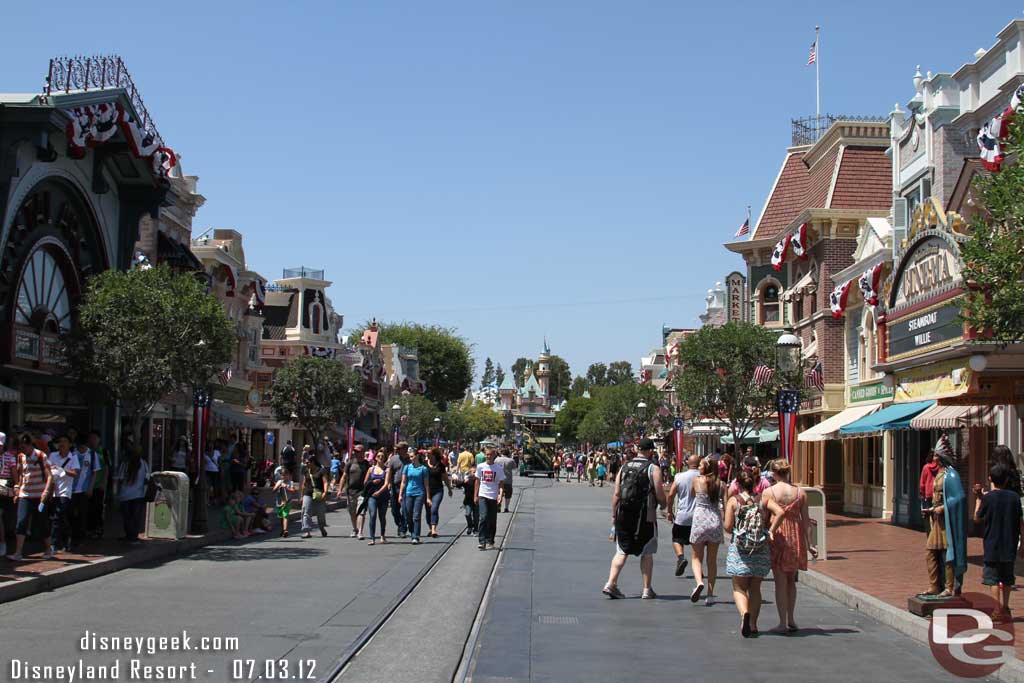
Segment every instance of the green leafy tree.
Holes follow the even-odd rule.
[[[775,367],[776,339],[778,333],[749,323],[732,322],[719,327],[704,327],[681,341],[678,350],[681,369],[674,374],[675,397],[694,419],[711,419],[728,428],[737,445],[775,412],[776,393],[779,385],[800,386],[795,377],[782,378],[778,372],[769,384],[760,388],[752,381],[755,368],[760,365]]]
[[[495,385],[496,373],[492,360],[489,357],[485,359],[484,369],[481,378],[481,389],[488,389]]]
[[[434,418],[441,416],[441,410],[431,401],[424,396],[417,395],[403,395],[397,398],[391,405],[397,404],[401,406],[399,431],[402,439],[412,442],[424,439],[431,439],[434,435],[435,427]],[[382,425],[388,434],[393,433],[394,425],[396,419],[389,406],[387,410],[382,411],[381,416]]]
[[[148,269],[134,269],[126,272],[109,270],[90,278],[82,301],[77,310],[77,323],[62,341],[63,356],[72,375],[84,382],[100,385],[121,404],[122,412],[129,422],[134,446],[141,446],[141,423],[157,402],[172,392],[180,391],[190,394],[193,388],[207,385],[229,362],[237,341],[234,327],[218,300],[192,275],[176,273],[164,265]]]
[[[577,375],[572,381],[569,393],[571,398],[579,398],[583,397],[585,393],[589,391],[590,385],[586,378]]]
[[[593,406],[593,400],[585,398],[575,397],[577,398],[569,398],[563,407],[556,415],[555,424],[556,431],[561,434],[562,442],[572,443],[578,440],[578,430],[582,422]]]
[[[495,384],[500,387],[503,382],[504,382],[506,374],[500,363],[498,363],[495,372]]]
[[[380,343],[395,343],[417,350],[420,369],[420,378],[426,382],[426,397],[442,407],[450,401],[461,399],[472,385],[474,373],[474,362],[472,356],[472,345],[457,333],[455,329],[432,325],[403,322],[399,323],[378,323]],[[351,339],[358,339],[370,324],[366,323],[353,333]]]
[[[608,368],[605,363],[597,362],[589,365],[586,375],[586,381],[590,387],[594,387],[607,386],[608,383],[607,378]]]
[[[446,429],[449,438],[473,442],[478,442],[486,437],[501,435],[505,429],[505,420],[502,413],[494,411],[491,406],[480,402],[469,402],[465,401],[453,405],[448,418],[452,426],[451,433]]]
[[[1014,162],[1004,164],[999,172],[977,177],[973,183],[978,199],[975,203],[977,209],[971,218],[969,239],[961,245],[961,253],[965,263],[964,278],[968,288],[962,306],[962,317],[986,338],[1004,344],[1024,341],[1024,203],[1024,166],[1020,162],[1024,146],[1023,108],[1019,110],[1011,126],[1005,152]]]
[[[555,399],[560,401],[567,399],[570,395],[572,377],[569,364],[561,357],[557,355],[551,355],[549,361],[549,369],[550,373],[549,384],[551,395]]]
[[[363,378],[356,371],[335,360],[308,356],[303,356],[290,359],[274,372],[270,395],[270,406],[276,420],[285,424],[296,424],[310,432],[314,444],[319,445],[325,432],[328,427],[353,419],[362,401]]]
[[[532,366],[532,362],[526,358],[520,357],[512,365],[511,369],[516,386],[522,388],[525,382],[525,377],[527,369]]]
[[[643,385],[633,382],[592,389],[589,409],[581,420],[576,433],[577,440],[600,444],[618,440],[621,436],[632,437],[637,434],[636,405],[642,401],[648,405],[648,435],[655,436],[657,431],[653,422],[656,417],[655,412],[663,398],[658,390],[650,385]],[[665,429],[669,426],[663,424],[660,429]],[[627,419],[633,423],[627,426]]]
[[[612,385],[627,384],[636,382],[631,363],[627,361],[615,361],[608,366],[607,377],[607,384]]]

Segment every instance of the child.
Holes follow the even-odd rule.
[[[252,528],[256,514],[246,511],[245,507],[243,503],[244,497],[241,491],[235,491],[231,497],[235,507],[235,510],[241,521],[242,525],[242,536],[247,537],[253,534]]]
[[[341,475],[342,462],[338,453],[336,451],[332,456],[330,463],[330,478],[332,491],[336,487]]]
[[[238,504],[235,492],[228,496],[227,501],[222,509],[222,517],[221,526],[231,530],[233,539],[245,538],[248,535],[244,533],[244,522],[239,512]]]
[[[292,480],[290,471],[286,468],[281,472],[281,477],[275,484],[273,490],[275,497],[275,504],[277,517],[281,520],[282,528],[281,537],[288,537],[288,519],[290,511],[290,493],[296,490],[296,485]]]
[[[607,474],[607,469],[603,462],[597,466],[597,478],[599,483],[599,487],[603,487]]]
[[[1009,469],[1003,463],[997,463],[990,470],[989,479],[994,488],[988,493],[984,493],[980,484],[975,484],[973,490],[976,496],[974,519],[976,523],[984,523],[984,562],[982,584],[989,586],[992,594],[999,606],[992,614],[993,621],[1012,621],[1009,606],[1010,591],[1015,583],[1014,565],[1022,532],[1024,532],[1024,517],[1019,496],[1006,488],[1010,475]],[[1024,558],[1024,547],[1020,547],[1021,555]]]
[[[251,527],[252,533],[261,534],[269,530],[268,510],[260,504],[257,498],[258,492],[257,488],[253,487],[248,495],[244,497],[241,503],[243,512],[254,516]]]

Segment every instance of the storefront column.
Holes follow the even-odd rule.
[[[884,466],[884,478],[883,505],[881,518],[891,522],[894,512],[895,490],[895,454],[893,433],[888,431],[882,435]]]
[[[999,412],[998,431],[997,439],[999,444],[1008,446],[1015,455],[1019,455],[1021,451],[1021,440],[1020,417],[1019,407],[1015,405],[1004,405]]]

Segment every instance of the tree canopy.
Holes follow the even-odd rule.
[[[576,397],[569,399],[557,414],[555,420],[556,431],[561,434],[561,441],[571,443],[578,440],[578,430],[583,420],[592,408],[593,399]]]
[[[504,416],[485,403],[474,401],[470,402],[464,401],[451,404],[448,411],[442,419],[445,420],[444,433],[447,439],[477,442],[489,436],[496,436],[502,434],[505,430],[505,420]]]
[[[632,382],[609,386],[592,388],[592,399],[571,399],[569,405],[579,401],[588,401],[583,405],[588,408],[580,421],[576,430],[576,440],[598,444],[602,444],[618,440],[622,437],[635,437],[636,426],[626,426],[626,420],[636,416],[636,405],[643,400],[648,406],[648,419],[652,420],[657,407],[662,401],[661,393],[651,385],[643,385]]]
[[[363,379],[358,372],[335,360],[308,356],[293,357],[274,372],[270,395],[270,406],[276,420],[285,424],[296,423],[311,433],[315,445],[319,446],[321,438],[328,427],[353,419],[362,401]]]
[[[559,401],[569,398],[572,380],[572,376],[569,364],[561,357],[557,355],[550,355],[549,368],[550,372],[549,385],[551,395],[553,399]]]
[[[433,437],[435,429],[434,419],[441,416],[441,411],[438,406],[424,396],[420,395],[401,395],[395,401],[401,408],[399,432],[402,438],[412,441]],[[389,406],[381,412],[381,424],[386,435],[393,432],[395,418]]]
[[[492,361],[489,357],[485,359],[484,368],[481,377],[480,389],[487,389],[495,386],[496,378],[496,371]]]
[[[772,381],[762,388],[752,382],[755,368],[760,365],[775,367],[775,347],[777,332],[750,323],[731,322],[719,327],[704,327],[683,339],[678,346],[678,357],[681,369],[675,373],[673,381],[677,399],[693,419],[710,418],[729,428],[737,445],[775,411],[776,388],[785,380],[776,373]]]
[[[521,357],[516,359],[511,368],[513,379],[517,387],[522,388],[525,382],[525,375],[528,368],[532,366],[532,361],[523,357]]]
[[[194,276],[175,272],[164,265],[151,268],[122,271],[109,270],[90,278],[77,312],[77,323],[63,341],[63,354],[72,374],[84,382],[99,384],[114,398],[121,401],[122,408],[132,424],[137,445],[141,420],[160,399],[175,391],[191,392],[194,387],[204,386],[229,363],[237,341],[235,330],[219,301]]]
[[[608,385],[616,385],[636,382],[631,363],[627,361],[615,361],[610,364],[607,369],[606,380]]]

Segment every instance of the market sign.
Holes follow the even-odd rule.
[[[967,392],[970,387],[971,371],[963,366],[962,360],[915,368],[898,374],[895,381],[895,400],[899,402],[946,398],[958,396]]]
[[[738,272],[733,272],[727,276],[726,280],[727,302],[727,320],[730,322],[740,322],[747,321],[749,308],[746,293],[746,277],[742,274]]]
[[[865,403],[880,400],[888,400],[893,398],[895,390],[894,387],[886,387],[882,381],[878,381],[850,387],[848,404]]]
[[[889,358],[896,358],[906,354],[916,352],[959,339],[963,336],[963,324],[960,318],[960,306],[955,302],[928,311],[916,313],[888,324]]]

